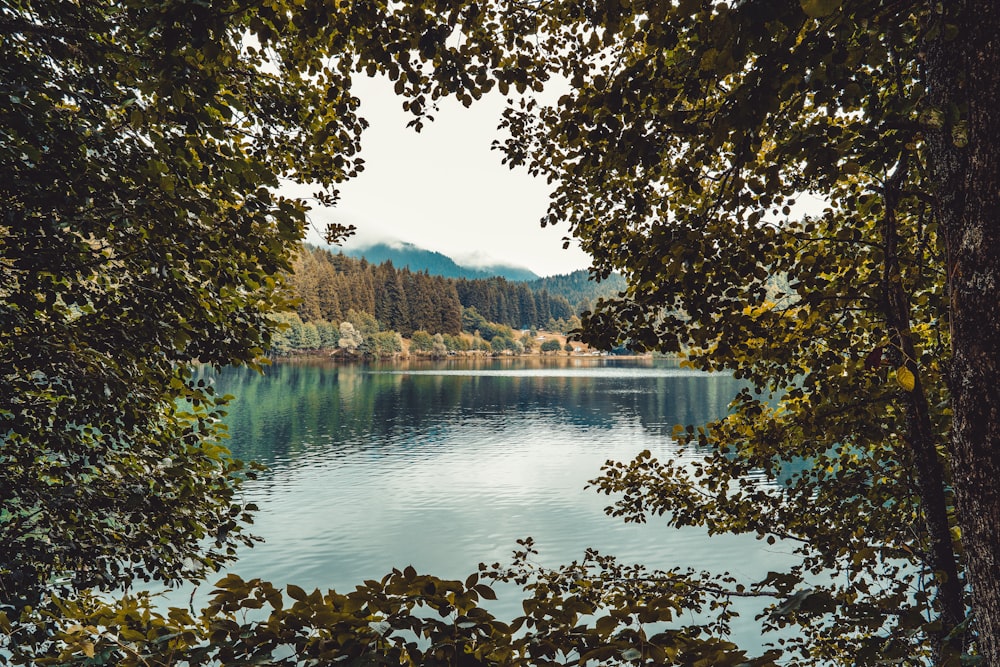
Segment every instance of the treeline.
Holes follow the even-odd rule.
[[[463,308],[473,308],[488,321],[506,325],[516,329],[540,328],[562,330],[564,322],[578,314],[565,298],[552,294],[546,290],[533,290],[524,282],[509,281],[501,276],[487,279],[459,279],[454,282]]]
[[[588,270],[579,270],[571,273],[545,277],[525,283],[529,288],[536,292],[545,291],[552,295],[557,295],[563,297],[572,305],[576,313],[580,313],[586,310],[591,310],[598,299],[615,297],[626,288],[626,281],[621,274],[613,273],[600,282],[592,281]]]
[[[337,324],[324,320],[304,322],[297,313],[280,313],[272,319],[283,325],[273,336],[268,354],[273,357],[324,352],[352,358],[386,358],[408,353],[419,356],[440,357],[453,354],[472,355],[495,355],[532,353],[536,346],[536,331],[516,332],[510,326],[488,322],[472,307],[463,310],[462,320],[465,331],[459,334],[441,333],[432,334],[424,330],[412,331],[408,351],[400,333],[392,330],[384,330],[371,314],[349,310],[346,320]],[[566,349],[553,337],[540,344],[539,352],[544,353]],[[579,318],[570,318],[571,326],[579,326]]]
[[[568,301],[545,290],[533,290],[525,283],[509,281],[503,278],[477,279],[451,279],[396,267],[389,261],[377,265],[320,248],[306,246],[296,259],[291,282],[295,295],[299,299],[298,314],[303,322],[344,322],[352,312],[371,314],[383,330],[396,331],[408,337],[417,331],[456,335],[463,330],[462,309],[474,308],[485,320],[517,329],[540,328],[563,328],[576,314]]]

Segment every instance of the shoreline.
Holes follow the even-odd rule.
[[[453,359],[514,358],[606,358],[639,359],[661,356],[672,359],[678,357],[648,353],[615,354],[608,351],[600,351],[580,341],[570,340],[569,334],[552,331],[537,331],[531,342],[530,348],[520,352],[511,349],[495,350],[485,349],[481,346],[484,342],[475,335],[464,332],[459,336],[467,342],[467,349],[449,349],[445,351],[413,350],[413,339],[399,336],[398,350],[388,354],[376,355],[353,348],[326,347],[307,349],[290,349],[265,355],[273,362],[304,358],[313,359],[329,359],[341,361],[445,360]],[[542,347],[556,342],[559,349],[547,349],[543,351]],[[567,350],[567,345],[573,349]]]

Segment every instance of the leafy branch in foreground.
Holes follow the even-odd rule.
[[[322,665],[346,664],[473,665],[568,665],[593,661],[641,664],[774,666],[777,650],[751,660],[732,643],[716,638],[729,622],[728,599],[734,596],[779,595],[779,591],[755,592],[728,590],[731,579],[689,572],[648,572],[643,566],[626,566],[590,551],[582,561],[553,570],[538,570],[525,560],[534,551],[528,541],[512,567],[485,567],[462,582],[418,574],[413,568],[394,570],[379,581],[368,580],[348,594],[287,587],[287,597],[269,583],[229,576],[218,582],[208,605],[198,617],[177,608],[163,616],[147,595],[124,598],[111,605],[87,597],[61,606],[48,657],[36,657],[38,664],[194,665],[225,664]],[[519,581],[525,590],[524,614],[507,623],[499,621],[479,603],[496,599],[495,589],[483,581],[504,582]],[[677,617],[695,611],[705,618],[703,625],[674,626]],[[808,600],[788,602],[804,609]]]

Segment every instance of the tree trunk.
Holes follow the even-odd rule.
[[[944,3],[938,34],[927,50],[927,72],[931,104],[943,113],[944,127],[927,134],[939,212],[947,246],[953,354],[949,376],[954,421],[950,445],[961,532],[967,557],[979,651],[989,667],[1000,667],[1000,4],[993,0],[955,0]]]
[[[945,474],[931,425],[927,400],[917,363],[918,356],[910,329],[910,308],[908,296],[902,283],[898,252],[898,237],[896,211],[901,185],[907,176],[908,162],[905,155],[885,185],[885,213],[882,228],[884,255],[883,287],[885,294],[887,323],[901,355],[901,365],[913,374],[914,386],[905,396],[907,444],[914,469],[929,541],[928,565],[939,579],[936,602],[940,627],[931,637],[933,644],[933,665],[949,664],[962,650],[960,633],[953,632],[965,618],[965,603],[949,524]]]

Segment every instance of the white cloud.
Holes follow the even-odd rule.
[[[372,124],[361,140],[365,171],[355,179],[341,186],[341,200],[334,209],[315,209],[311,214],[314,230],[321,230],[329,221],[356,225],[358,242],[401,240],[463,260],[473,257],[477,265],[504,263],[526,266],[540,275],[564,273],[589,266],[588,256],[576,247],[565,250],[561,248],[568,229],[541,228],[539,222],[548,204],[548,185],[520,170],[512,171],[502,165],[500,153],[490,150],[504,101],[499,97],[484,99],[468,110],[452,100],[443,100],[433,123],[426,124],[420,134],[406,127],[409,117],[385,80],[363,79],[355,83],[356,94],[362,101],[361,114]],[[309,188],[287,188],[288,194],[307,195]],[[319,242],[319,233],[313,230],[309,240]]]

